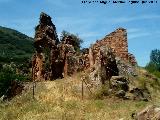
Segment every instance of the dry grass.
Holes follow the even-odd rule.
[[[15,97],[14,99],[8,102],[1,102],[0,105],[0,119],[3,120],[117,120],[121,119],[125,120],[129,120],[131,119],[131,115],[132,113],[141,109],[150,104],[158,104],[160,100],[160,98],[157,90],[157,93],[151,88],[152,91],[154,91],[152,95],[153,99],[149,102],[138,101],[126,100],[122,100],[118,99],[115,97],[109,97],[105,99],[101,100],[99,100],[89,99],[87,95],[88,95],[87,89],[85,87],[85,93],[84,100],[81,99],[81,83],[80,78],[81,74],[79,74],[71,78],[69,77],[65,79],[61,80],[43,82],[41,83],[37,83],[35,93],[35,99],[32,98],[32,92],[31,90],[24,94],[20,96]]]

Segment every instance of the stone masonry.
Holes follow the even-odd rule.
[[[137,64],[135,58],[133,54],[128,53],[128,46],[127,37],[127,33],[126,29],[122,28],[119,28],[117,29],[113,32],[108,35],[106,35],[103,39],[96,42],[93,46],[95,49],[97,46],[101,46],[106,45],[111,47],[113,51],[117,58],[118,57],[122,59],[120,60],[123,60],[132,64],[132,65],[136,65]]]

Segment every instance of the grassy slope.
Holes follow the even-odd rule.
[[[1,27],[0,25],[0,62],[9,62],[13,61],[20,62],[24,60],[26,60],[26,58],[30,58],[34,50],[33,45],[33,38],[31,38],[15,30],[9,28]]]
[[[145,70],[139,68],[139,77],[133,78],[130,77],[130,80],[134,80],[133,84],[137,84],[141,87],[143,87],[145,82],[150,91],[153,99],[148,102],[141,101],[123,100],[118,99],[115,97],[109,97],[105,99],[101,100],[96,100],[88,97],[88,91],[85,87],[85,97],[83,101],[81,98],[81,83],[80,79],[81,73],[73,77],[60,80],[37,83],[36,88],[35,95],[35,99],[32,99],[32,92],[31,90],[27,92],[21,96],[18,96],[11,101],[0,104],[0,115],[2,120],[12,120],[16,119],[25,120],[46,120],[50,119],[61,120],[118,120],[122,118],[125,120],[130,120],[132,112],[138,111],[146,106],[150,104],[159,104],[160,100],[159,93],[160,95],[159,89],[159,85],[154,81],[150,77],[150,79],[144,76]]]

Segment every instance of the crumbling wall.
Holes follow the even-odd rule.
[[[128,55],[128,59],[130,63],[134,66],[137,64],[135,56],[133,54],[129,53]]]
[[[36,77],[38,79],[42,79],[43,75],[44,77],[44,71],[43,73],[44,69],[43,67],[44,63],[44,57],[43,53],[37,53],[36,56],[36,74],[37,72]]]
[[[57,53],[56,52],[57,48],[56,46],[59,42],[58,37],[56,32],[56,28],[54,24],[52,23],[51,18],[50,16],[42,12],[40,15],[40,20],[38,25],[36,26],[35,31],[35,37],[34,46],[36,49],[36,51],[32,61],[33,77],[34,80],[41,80],[47,78],[47,79],[49,78],[51,79],[55,77],[53,75],[55,66],[53,64],[55,61],[57,57]]]
[[[57,61],[62,61],[63,65],[63,76],[65,77],[69,75],[69,76],[75,73],[76,72],[77,72],[78,63],[76,62],[78,62],[75,49],[74,49],[73,45],[73,41],[71,36],[66,36],[68,37],[65,37],[63,42],[62,42],[58,45],[59,53],[59,57]]]
[[[122,59],[120,60],[123,60],[132,64],[132,65],[136,65],[137,64],[135,58],[133,54],[128,53],[128,46],[127,37],[127,33],[126,29],[123,28],[119,28],[117,29],[113,32],[108,35],[106,35],[103,39],[96,42],[96,44],[94,44],[94,48],[98,48],[98,47],[103,45],[107,45],[111,47],[113,51],[117,58],[118,57]]]
[[[128,49],[127,34],[126,30],[122,28],[120,28],[115,31],[111,33],[101,40],[95,42],[97,43],[91,45],[89,49],[88,57],[89,59],[89,68],[91,68],[91,71],[89,76],[92,81],[97,81],[97,84],[100,80],[103,85],[106,82],[104,81],[108,81],[110,82],[111,77],[120,75],[122,76],[133,75],[137,74],[135,72],[135,67],[133,67],[137,64],[135,58],[133,54],[128,53]]]
[[[90,67],[91,69],[89,76],[89,78],[93,84],[93,86],[101,85],[101,84],[105,85],[103,84],[108,84],[110,87],[111,83],[110,85],[110,80],[112,76],[117,76],[119,75],[119,71],[117,66],[115,56],[112,51],[112,49],[108,46],[104,45],[97,47],[94,49],[92,49],[92,50],[94,54],[94,56],[96,56],[94,65],[93,65]]]
[[[105,69],[100,71],[105,71],[104,73],[106,77],[102,79],[110,79],[112,75],[117,75],[121,73],[118,69],[120,65],[119,65],[117,69],[117,63],[115,62],[117,57],[124,61],[128,63],[131,63],[133,66],[136,65],[136,61],[134,56],[128,52],[127,33],[125,29],[121,28],[120,28],[106,36],[101,40],[98,41],[89,48],[88,47],[84,53],[80,53],[80,55],[77,55],[73,45],[74,45],[74,41],[73,41],[71,36],[66,36],[68,37],[63,38],[63,41],[59,42],[57,34],[55,25],[52,23],[51,18],[50,16],[44,13],[41,13],[39,23],[35,29],[35,38],[34,45],[36,49],[36,50],[32,64],[33,68],[34,79],[44,79],[48,80],[49,79],[51,80],[65,77],[69,75],[72,75],[78,71],[83,71],[96,66],[100,66],[102,67],[99,67]],[[117,72],[113,72],[113,71],[113,70]]]
[[[67,37],[63,38],[63,41],[59,42],[58,37],[56,32],[56,28],[54,24],[52,23],[51,18],[50,16],[44,13],[41,13],[40,16],[40,20],[35,30],[35,38],[34,45],[36,49],[34,56],[33,54],[32,63],[32,75],[33,79],[37,81],[42,80],[54,80],[54,79],[66,77],[67,75],[71,75],[77,72],[77,60],[75,54],[76,53],[73,46],[73,41],[71,36],[65,36]]]

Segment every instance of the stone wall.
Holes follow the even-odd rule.
[[[119,28],[117,29],[113,32],[108,35],[105,36],[102,40],[96,41],[96,42],[93,46],[93,48],[98,48],[100,46],[106,45],[112,48],[113,51],[116,56],[117,57],[121,58],[123,60],[132,64],[132,65],[136,65],[137,64],[135,58],[133,54],[128,53],[128,46],[127,37],[127,33],[126,29],[122,28]]]

